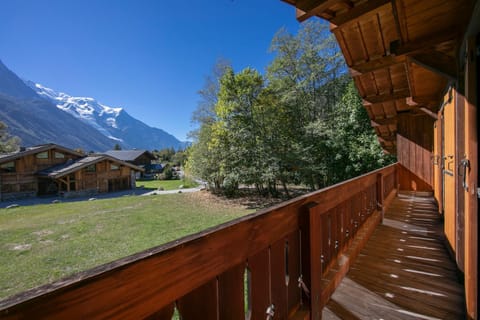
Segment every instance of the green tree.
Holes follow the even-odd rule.
[[[218,170],[218,165],[221,158],[220,154],[212,151],[210,145],[213,124],[217,121],[215,109],[218,99],[218,95],[220,88],[220,80],[230,67],[230,63],[223,59],[219,59],[213,68],[210,75],[206,77],[203,88],[198,92],[200,100],[192,116],[192,123],[198,127],[198,128],[189,133],[189,137],[195,142],[187,149],[187,159],[185,163],[185,169],[189,174],[206,180],[215,190],[219,190],[223,183],[223,175]]]
[[[20,139],[17,137],[13,137],[8,133],[8,129],[7,125],[0,121],[0,154],[3,153],[8,153],[13,152],[19,149],[20,143]]]
[[[114,146],[113,150],[122,150],[121,146],[120,146],[117,142]]]
[[[195,141],[188,151],[187,168],[195,175],[204,179],[227,194],[234,194],[241,184],[254,185],[261,194],[277,195],[277,184],[281,184],[288,196],[290,184],[304,184],[312,189],[321,188],[379,167],[389,161],[382,152],[351,79],[346,74],[346,68],[335,41],[326,24],[311,22],[305,24],[296,36],[282,30],[274,37],[271,49],[277,55],[269,66],[265,77],[249,67],[236,74],[231,67],[223,68],[221,77],[215,82],[208,82],[202,94],[203,101],[194,117],[201,127],[195,132]]]

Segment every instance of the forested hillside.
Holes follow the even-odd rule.
[[[380,167],[393,160],[384,154],[371,127],[368,116],[355,89],[335,41],[326,24],[317,22],[305,23],[297,35],[292,35],[283,30],[279,31],[272,41],[271,49],[275,56],[265,75],[249,67],[236,73],[226,62],[218,62],[200,93],[202,100],[193,118],[200,126],[193,134],[195,142],[189,150],[188,169],[195,175],[208,181],[211,186],[228,194],[234,194],[240,185],[255,186],[261,194],[278,195],[277,185],[282,185],[287,195],[289,185],[304,185],[312,189],[322,188]]]

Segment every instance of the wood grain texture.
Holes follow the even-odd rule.
[[[309,194],[259,212],[204,231],[198,234],[181,239],[93,269],[55,283],[29,291],[0,302],[0,316],[5,319],[28,318],[68,319],[83,318],[97,319],[116,318],[135,319],[149,317],[177,301],[179,312],[186,318],[194,318],[190,305],[199,306],[207,319],[231,312],[222,307],[231,304],[236,316],[243,315],[243,276],[246,265],[251,269],[254,301],[258,296],[256,290],[267,291],[266,298],[259,298],[262,305],[253,304],[253,313],[258,314],[266,312],[265,303],[275,303],[279,314],[286,317],[292,310],[287,310],[287,306],[298,308],[296,303],[288,303],[289,295],[295,298],[296,292],[289,293],[290,284],[286,285],[286,265],[290,266],[289,271],[302,269],[302,273],[308,272],[310,278],[319,272],[310,271],[313,264],[304,265],[305,260],[297,255],[286,255],[286,242],[294,234],[307,231],[317,240],[309,243],[317,245],[328,233],[328,254],[332,264],[339,251],[335,246],[336,237],[346,237],[346,230],[342,230],[336,214],[342,211],[339,206],[351,202],[350,206],[356,208],[356,228],[360,227],[371,207],[367,195],[376,188],[377,174],[394,171],[397,165],[393,165],[314,193]],[[302,221],[306,206],[315,202],[320,223],[325,213],[329,212],[326,232],[322,232],[326,226],[315,224],[306,228]],[[318,263],[321,258],[321,250],[318,255],[311,255]],[[303,252],[303,244],[301,249],[295,249],[290,252]],[[266,288],[262,278],[269,281]],[[236,297],[233,303],[227,296]],[[296,242],[293,237],[290,246]]]
[[[361,252],[344,280],[332,296],[327,306],[328,312],[341,318],[348,313],[354,318],[373,318],[406,319],[431,317],[443,319],[460,319],[464,317],[464,307],[463,288],[459,280],[455,262],[451,260],[443,243],[442,222],[433,199],[429,193],[401,193],[386,210],[384,223],[378,226],[365,247]]]

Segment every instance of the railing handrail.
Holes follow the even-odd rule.
[[[117,305],[124,303],[135,310],[134,303],[153,303],[153,298],[160,308],[176,300],[215,277],[261,251],[300,228],[300,217],[307,204],[314,202],[320,203],[325,211],[335,207],[347,199],[353,190],[361,190],[367,184],[372,184],[379,174],[385,176],[395,172],[396,163],[388,166],[326,188],[306,194],[279,204],[165,244],[74,275],[47,285],[39,287],[0,301],[0,318],[24,313],[25,310],[33,314],[37,312],[45,314],[51,312],[61,316],[64,308],[80,309],[97,299],[110,306],[96,309],[100,317],[112,316],[112,312],[121,312],[125,317],[133,314],[123,309]],[[143,316],[149,316],[153,311],[145,308]],[[119,291],[125,292],[129,299],[119,295]],[[187,265],[189,270],[184,270]]]

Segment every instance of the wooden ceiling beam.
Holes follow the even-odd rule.
[[[399,38],[400,43],[405,43],[408,38],[408,30],[405,17],[404,6],[403,1],[396,0],[392,0],[392,12],[394,17],[395,25]]]
[[[382,143],[392,142],[396,141],[396,135],[394,132],[392,135],[388,135],[387,137],[387,135],[383,136],[382,135],[378,136],[378,140]]]
[[[396,64],[402,63],[406,61],[406,56],[403,55],[399,56],[390,55],[358,64],[354,65],[349,68],[350,72],[353,77],[358,76],[365,73],[371,72],[389,67]]]
[[[330,19],[334,17],[334,13],[328,10],[331,6],[336,5],[340,5],[346,8],[353,8],[353,3],[349,0],[301,0],[296,3],[297,12],[296,10],[296,19],[300,22],[302,22],[313,16],[317,16],[327,13],[327,18],[330,17]]]
[[[410,95],[410,90],[407,88],[391,93],[376,95],[374,95],[363,97],[363,100],[367,102],[363,104],[372,104],[395,100],[409,97]]]
[[[382,146],[383,149],[385,153],[390,154],[396,154],[396,146],[394,145],[392,146]]]
[[[418,108],[423,107],[427,107],[434,108],[438,106],[441,99],[438,96],[434,95],[428,95],[418,96],[414,95],[410,97],[407,97],[406,102],[410,107]]]
[[[434,119],[434,120],[438,120],[438,115],[434,112],[425,107],[422,107],[418,108],[418,110],[426,114]]]
[[[390,53],[394,55],[410,55],[422,52],[428,51],[432,51],[436,45],[438,45],[455,39],[459,36],[455,30],[447,30],[445,31],[435,32],[435,34],[430,36],[425,37],[420,39],[402,44],[400,40],[395,40],[390,43]]]
[[[325,0],[321,1],[315,0],[306,0],[302,1],[298,1],[296,4],[296,19],[300,22],[302,22],[313,16],[317,15],[328,9],[331,4],[332,0]]]
[[[388,118],[377,118],[371,119],[371,125],[374,127],[397,124],[397,118],[395,117],[392,117]]]
[[[437,51],[431,51],[433,52],[428,52],[416,54],[409,57],[410,61],[426,69],[445,77],[450,80],[457,80],[457,67],[456,62],[454,58]]]
[[[354,7],[345,13],[344,14],[333,17],[330,21],[335,27],[339,27],[349,22],[357,19],[368,13],[371,13],[381,7],[387,4],[391,4],[391,0],[370,0]]]
[[[418,96],[416,97],[408,97],[406,100],[407,105],[411,106],[414,110],[419,111],[430,116],[431,117],[436,120],[438,120],[438,114],[433,111],[427,108],[426,105],[436,105],[438,101],[438,98],[433,96]]]

